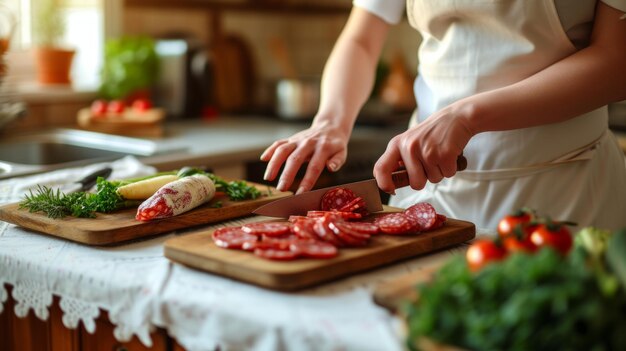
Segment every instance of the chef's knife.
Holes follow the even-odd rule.
[[[321,199],[327,191],[338,187],[350,189],[358,196],[363,198],[370,213],[377,212],[383,210],[379,189],[375,179],[366,180],[350,183],[314,190],[276,200],[260,207],[253,211],[254,214],[275,217],[281,217],[286,218],[292,215],[306,215],[307,211],[319,209]],[[401,170],[392,173],[392,180],[396,189],[404,187],[409,185],[409,179],[406,170]],[[462,154],[457,159],[457,170],[461,171],[465,169],[467,165],[467,161]]]
[[[69,185],[65,188],[63,190],[64,193],[71,193],[79,191],[87,191],[93,187],[96,183],[99,177],[106,179],[111,175],[112,171],[112,167],[104,167],[106,168],[99,169],[89,174],[77,181]]]

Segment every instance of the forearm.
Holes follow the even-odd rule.
[[[389,26],[379,19],[361,9],[355,8],[345,29],[336,44],[326,64],[322,78],[320,107],[312,125],[328,124],[333,125],[349,135],[359,111],[366,101],[370,94],[375,80],[375,70]],[[378,30],[370,30],[373,25]],[[363,16],[369,17],[364,21]]]
[[[618,35],[611,40],[607,40],[608,35],[603,27],[594,29],[594,37],[591,45],[524,80],[510,86],[476,95],[467,99],[459,104],[460,108],[465,110],[470,129],[475,133],[516,129],[561,122],[595,109],[612,102],[626,99],[626,34],[626,23],[613,20],[613,22],[603,24],[613,26],[606,30]],[[610,19],[616,19],[617,15],[613,14]],[[595,26],[602,26],[601,22]]]

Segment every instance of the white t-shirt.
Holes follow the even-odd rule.
[[[596,4],[598,0],[554,0],[555,5],[563,28],[574,45],[579,49],[588,45],[591,33]],[[391,24],[395,24],[400,21],[406,8],[406,0],[353,0],[353,4],[374,14]],[[604,3],[623,12],[626,12],[626,0],[600,0]]]

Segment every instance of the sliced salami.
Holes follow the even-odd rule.
[[[340,242],[344,244],[343,246],[352,247],[359,247],[367,245],[369,238],[365,239],[359,238],[351,235],[344,231],[340,230],[339,231],[335,225],[334,227],[332,223],[329,226]]]
[[[423,202],[411,206],[404,211],[404,214],[410,217],[418,226],[418,231],[424,231],[431,230],[435,223],[437,219],[437,215],[436,211],[432,205],[428,203]]]
[[[417,231],[415,227],[405,214],[401,213],[393,213],[381,217],[378,221],[378,225],[381,231],[386,234],[393,235],[402,235],[412,233]]]
[[[330,243],[338,247],[343,246],[341,241],[337,238],[333,231],[329,228],[328,223],[329,225],[330,218],[326,217],[323,217],[315,223],[314,228],[315,232],[319,238],[323,241]]]
[[[252,251],[257,248],[262,249],[270,249],[285,250],[289,250],[291,244],[299,240],[295,235],[282,238],[263,237],[260,241],[251,242],[247,242],[242,245],[242,250]]]
[[[290,231],[290,225],[286,223],[272,222],[258,222],[246,224],[242,226],[242,230],[247,233],[255,235],[264,235],[274,237],[279,237],[289,233]]]
[[[357,197],[350,189],[344,188],[335,188],[326,192],[323,196],[320,203],[320,209],[324,211],[337,210],[343,207],[351,201]]]
[[[365,233],[356,230],[351,226],[352,222],[344,222],[334,221],[329,224],[329,226],[336,234],[340,232],[344,233],[362,241],[368,241],[372,235]]]
[[[320,211],[316,210],[314,211],[308,211],[307,213],[307,217],[311,217],[315,218],[319,217],[332,216],[339,217],[345,219],[361,219],[362,215],[358,213],[339,211]]]
[[[294,223],[298,220],[301,219],[307,219],[309,218],[305,216],[295,215],[290,215],[288,219],[289,222]]]
[[[437,218],[435,223],[431,229],[432,230],[437,229],[444,226],[445,222],[447,221],[447,217],[446,216],[441,214],[437,214]]]
[[[294,222],[292,229],[296,236],[303,239],[319,239],[315,232],[314,226],[316,221],[313,219],[306,217],[304,219],[300,219]]]
[[[341,224],[343,225],[342,226],[348,227],[352,230],[365,234],[371,235],[375,235],[379,233],[379,228],[376,224],[367,222],[345,222]]]
[[[325,242],[299,241],[292,243],[290,247],[292,251],[300,253],[302,256],[311,258],[322,259],[332,258],[338,255],[338,249],[333,245],[329,243]]]
[[[241,249],[245,243],[253,243],[258,241],[258,237],[254,235],[245,232],[239,227],[226,227],[215,230],[212,235],[214,242],[217,246],[230,249]]]
[[[266,259],[283,261],[296,259],[299,255],[299,252],[294,251],[290,250],[279,250],[270,248],[268,249],[262,249],[258,248],[254,250],[254,254],[258,256]]]

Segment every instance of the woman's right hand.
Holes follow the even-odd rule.
[[[268,162],[264,178],[267,182],[276,179],[282,165],[285,165],[277,186],[278,191],[285,191],[290,188],[299,169],[308,161],[305,174],[296,193],[300,193],[311,190],[325,167],[332,172],[338,171],[345,162],[347,155],[347,146],[350,134],[337,126],[326,123],[314,123],[311,127],[296,134],[286,139],[282,139],[275,142],[262,153],[260,160]]]

